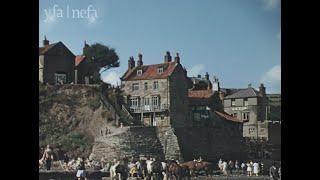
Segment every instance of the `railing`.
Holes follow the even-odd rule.
[[[130,112],[137,113],[138,113],[145,112],[143,113],[152,112],[160,112],[165,111],[169,109],[169,105],[167,104],[161,104],[161,106],[144,105],[142,106],[132,106],[128,109],[130,109]]]
[[[125,107],[126,106],[122,105],[122,110],[127,114],[130,119],[134,119],[133,118],[130,113]]]

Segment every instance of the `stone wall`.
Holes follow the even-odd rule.
[[[180,148],[178,139],[174,132],[174,129],[170,127],[157,127],[157,134],[160,141],[162,145],[164,154],[165,154],[165,159],[178,159],[179,161],[183,161],[183,159]]]
[[[232,128],[226,127],[226,124],[222,125],[216,125],[218,126],[208,127],[203,127],[181,128],[176,128],[175,131],[178,138],[181,149],[181,151],[184,161],[192,160],[201,156],[204,159],[208,161],[212,161],[216,162],[219,158],[230,159],[239,159],[244,158],[242,147],[242,139],[241,132],[236,130],[232,130]]]
[[[157,136],[156,129],[155,127],[137,127],[130,127],[118,128],[119,132],[108,136],[106,138],[99,141],[96,141],[93,147],[93,151],[89,158],[100,160],[103,156],[107,160],[113,160],[114,158],[118,159],[126,156],[130,157],[135,156],[150,156],[154,157],[156,156],[162,159],[164,159],[163,147],[160,141]]]

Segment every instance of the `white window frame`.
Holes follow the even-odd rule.
[[[231,99],[231,106],[236,106],[236,100],[235,99]]]
[[[242,112],[242,120],[250,120],[250,112]]]
[[[148,83],[146,81],[144,84],[144,90],[148,90]]]
[[[163,67],[159,67],[158,70],[158,74],[162,74],[164,72],[164,68]]]
[[[146,106],[150,105],[150,98],[144,98],[144,105]]]
[[[248,106],[249,105],[248,100],[246,97],[244,100],[244,106]]]
[[[137,76],[141,76],[142,74],[142,70],[140,69],[141,70],[137,70]]]
[[[54,74],[55,84],[60,84],[61,83],[61,79],[63,84],[67,83],[67,75],[63,73],[56,73]]]
[[[159,100],[159,96],[152,96],[151,101],[151,105],[154,107],[158,107],[160,103]]]
[[[133,83],[132,86],[132,91],[138,91],[139,89],[139,83]]]
[[[131,103],[131,107],[139,107],[139,98],[137,97],[133,97],[130,99]]]
[[[159,84],[158,81],[154,81],[153,84],[153,89],[156,90],[159,88]]]

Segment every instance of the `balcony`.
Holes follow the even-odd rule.
[[[140,113],[157,112],[161,112],[165,111],[169,109],[169,105],[167,104],[161,104],[161,106],[157,105],[159,106],[148,105],[138,106],[132,106],[129,108],[130,112],[135,113]]]

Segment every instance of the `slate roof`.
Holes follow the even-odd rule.
[[[132,69],[126,71],[122,78],[122,80],[127,81],[142,80],[161,79],[165,79],[173,73],[178,64],[175,62],[170,62],[166,63],[156,64],[150,65],[146,65],[138,66]],[[158,72],[158,69],[159,67],[163,67],[163,71],[160,75]],[[142,75],[138,76],[137,73],[138,70],[142,70]]]
[[[227,96],[233,94],[241,90],[244,90],[239,88],[238,89],[236,88],[220,88],[220,91],[224,93],[226,97]]]
[[[219,117],[224,119],[227,120],[240,123],[246,122],[230,115],[225,112],[214,111],[216,115],[220,116]]]
[[[47,52],[57,44],[60,42],[56,42],[58,43],[53,43],[43,47],[39,47],[39,55],[43,55]]]
[[[247,89],[243,89],[239,90],[232,94],[225,97],[225,99],[238,98],[256,97],[260,96],[259,93],[259,91],[258,91],[253,88],[245,88]]]

